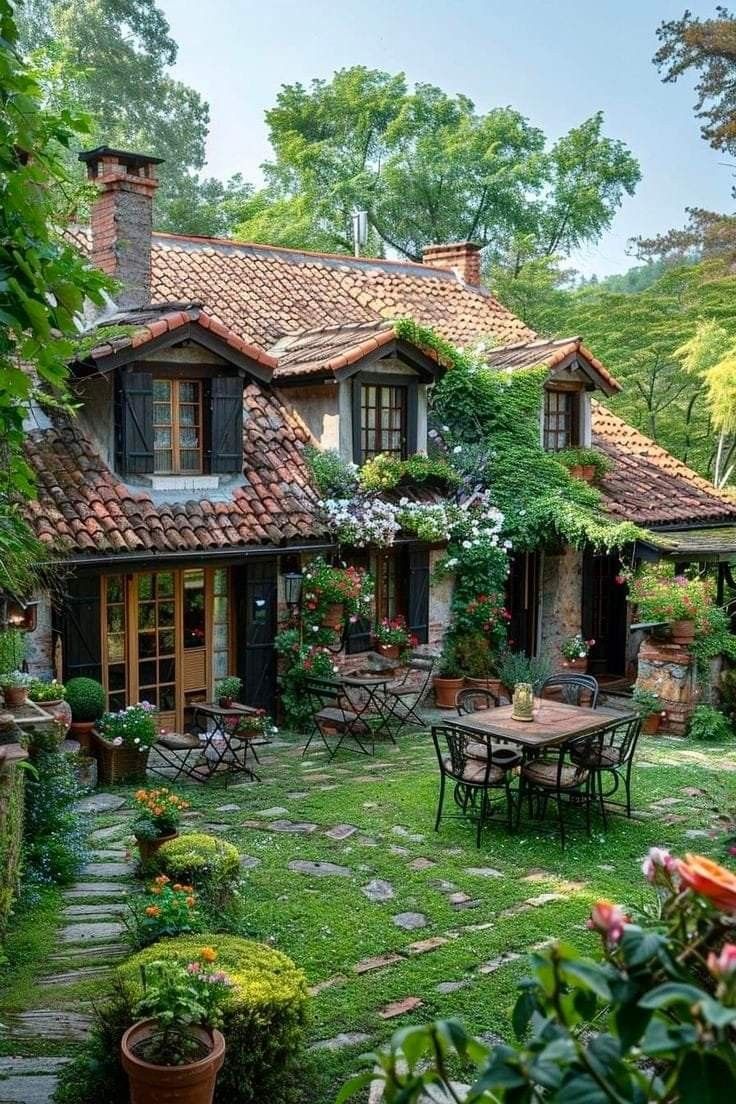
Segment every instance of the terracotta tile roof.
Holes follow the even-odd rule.
[[[286,334],[268,351],[279,364],[273,376],[276,381],[286,378],[297,378],[307,375],[330,374],[359,360],[396,339],[393,326],[381,321],[374,322],[325,327]]]
[[[629,519],[644,525],[669,525],[701,521],[736,520],[736,498],[731,493],[718,489],[668,452],[628,424],[599,402],[592,401],[592,444],[611,458],[613,469],[599,483],[610,513],[623,519]]]
[[[585,346],[579,336],[552,340],[537,339],[493,348],[488,352],[485,359],[492,367],[513,369],[540,366],[545,365],[550,371],[571,357],[575,356],[584,362],[600,377],[606,391],[613,393],[621,390],[621,386],[600,361]]]
[[[128,348],[138,348],[169,332],[173,332],[183,326],[193,324],[211,332],[231,348],[272,370],[276,367],[276,360],[252,343],[246,341],[229,329],[212,314],[204,311],[200,302],[165,302],[139,308],[129,308],[117,311],[96,324],[92,333],[99,337],[99,343],[91,348],[86,347],[80,359],[99,360]],[[127,335],[118,333],[106,339],[106,331],[121,327],[135,327],[135,331]]]
[[[223,492],[190,492],[193,497],[177,502],[142,487],[125,484],[105,465],[95,446],[78,423],[59,418],[51,428],[34,430],[27,435],[26,451],[37,478],[37,498],[26,505],[27,514],[39,538],[57,552],[69,555],[112,553],[143,553],[196,552],[257,544],[276,545],[307,540],[323,534],[317,520],[316,499],[301,446],[311,438],[302,423],[287,411],[270,387],[253,382],[245,387],[244,482],[227,495]]]
[[[200,302],[228,328],[244,340],[266,351],[285,333],[328,326],[410,317],[441,332],[449,340],[462,345],[486,336],[505,343],[533,339],[534,333],[484,289],[462,284],[454,272],[412,262],[312,253],[265,245],[237,243],[222,239],[187,237],[156,233],[153,237],[152,266],[152,296],[155,301]],[[68,240],[89,252],[89,231],[76,226],[69,231]]]

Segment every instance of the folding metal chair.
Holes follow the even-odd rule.
[[[365,717],[370,703],[361,704],[353,701],[348,697],[341,681],[312,676],[307,678],[304,688],[309,701],[312,714],[313,729],[303,750],[304,756],[315,737],[320,736],[331,760],[347,738],[352,738],[365,755],[375,754],[375,743],[372,729]],[[334,747],[330,745],[328,737],[338,737]]]
[[[398,721],[397,735],[412,723],[421,728],[427,728],[427,722],[417,710],[429,690],[436,661],[435,657],[415,653],[411,653],[406,670],[402,678],[386,686],[384,697],[388,719]]]
[[[548,696],[550,690],[558,691],[560,699],[567,704],[578,706],[585,705],[591,708],[597,708],[599,693],[599,685],[597,680],[592,676],[586,674],[568,675],[562,675],[556,674],[546,679],[540,688],[540,697]]]

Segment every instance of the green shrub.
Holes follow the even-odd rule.
[[[725,714],[709,705],[705,704],[697,707],[691,717],[688,728],[688,736],[694,739],[716,741],[732,739],[734,735],[734,730]]]
[[[175,883],[191,884],[210,899],[224,901],[229,897],[240,876],[240,857],[236,847],[216,837],[199,833],[190,833],[178,837],[161,846],[152,858],[151,864],[154,869],[166,875]]]
[[[303,1079],[302,1047],[308,997],[304,975],[286,955],[265,945],[237,937],[208,934],[170,939],[159,942],[134,955],[118,968],[109,999],[96,1007],[92,1040],[85,1053],[64,1071],[55,1099],[62,1104],[119,1104],[128,1101],[127,1081],[117,1061],[120,1038],[134,1020],[132,1009],[142,995],[141,967],[160,960],[174,960],[186,964],[199,957],[201,947],[213,947],[217,952],[216,968],[224,971],[234,984],[223,1007],[223,1032],[227,1045],[225,1061],[217,1082],[214,1104],[293,1104],[302,1097]]]
[[[34,746],[32,758],[33,772],[29,772],[25,793],[24,830],[24,859],[28,880],[37,884],[67,884],[75,878],[87,854],[80,816],[74,811],[73,804],[83,794],[68,756],[48,748],[42,743]],[[39,740],[44,732],[42,728],[36,736]]]
[[[72,711],[73,721],[78,722],[86,722],[97,721],[102,715],[105,710],[106,704],[105,691],[101,684],[93,679],[82,677],[74,677],[66,685],[66,699]]]
[[[352,498],[355,493],[357,484],[356,466],[343,460],[337,450],[322,450],[308,445],[305,450],[306,458],[319,493],[325,498]]]
[[[23,809],[24,771],[15,763],[0,771],[0,941],[2,939],[18,888],[21,861],[23,830]]]

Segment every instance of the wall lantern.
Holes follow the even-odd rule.
[[[9,629],[19,630],[25,632],[32,632],[36,629],[38,602],[34,601],[25,603],[9,595],[4,595],[0,600],[0,624]]]
[[[293,613],[299,604],[301,596],[303,583],[303,575],[299,572],[288,572],[283,575],[285,591],[285,600],[289,610]]]

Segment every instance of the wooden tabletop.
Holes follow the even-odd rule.
[[[248,706],[235,702],[228,706],[222,706],[216,703],[200,702],[193,702],[188,705],[193,710],[212,716],[233,715],[249,715],[251,716],[258,712],[254,707]]]
[[[608,709],[581,707],[544,699],[535,701],[534,720],[530,722],[512,720],[513,705],[508,705],[481,710],[452,719],[449,723],[452,727],[500,739],[526,747],[533,748],[556,746],[575,736],[583,736],[595,731],[616,718],[626,721],[631,715]]]

